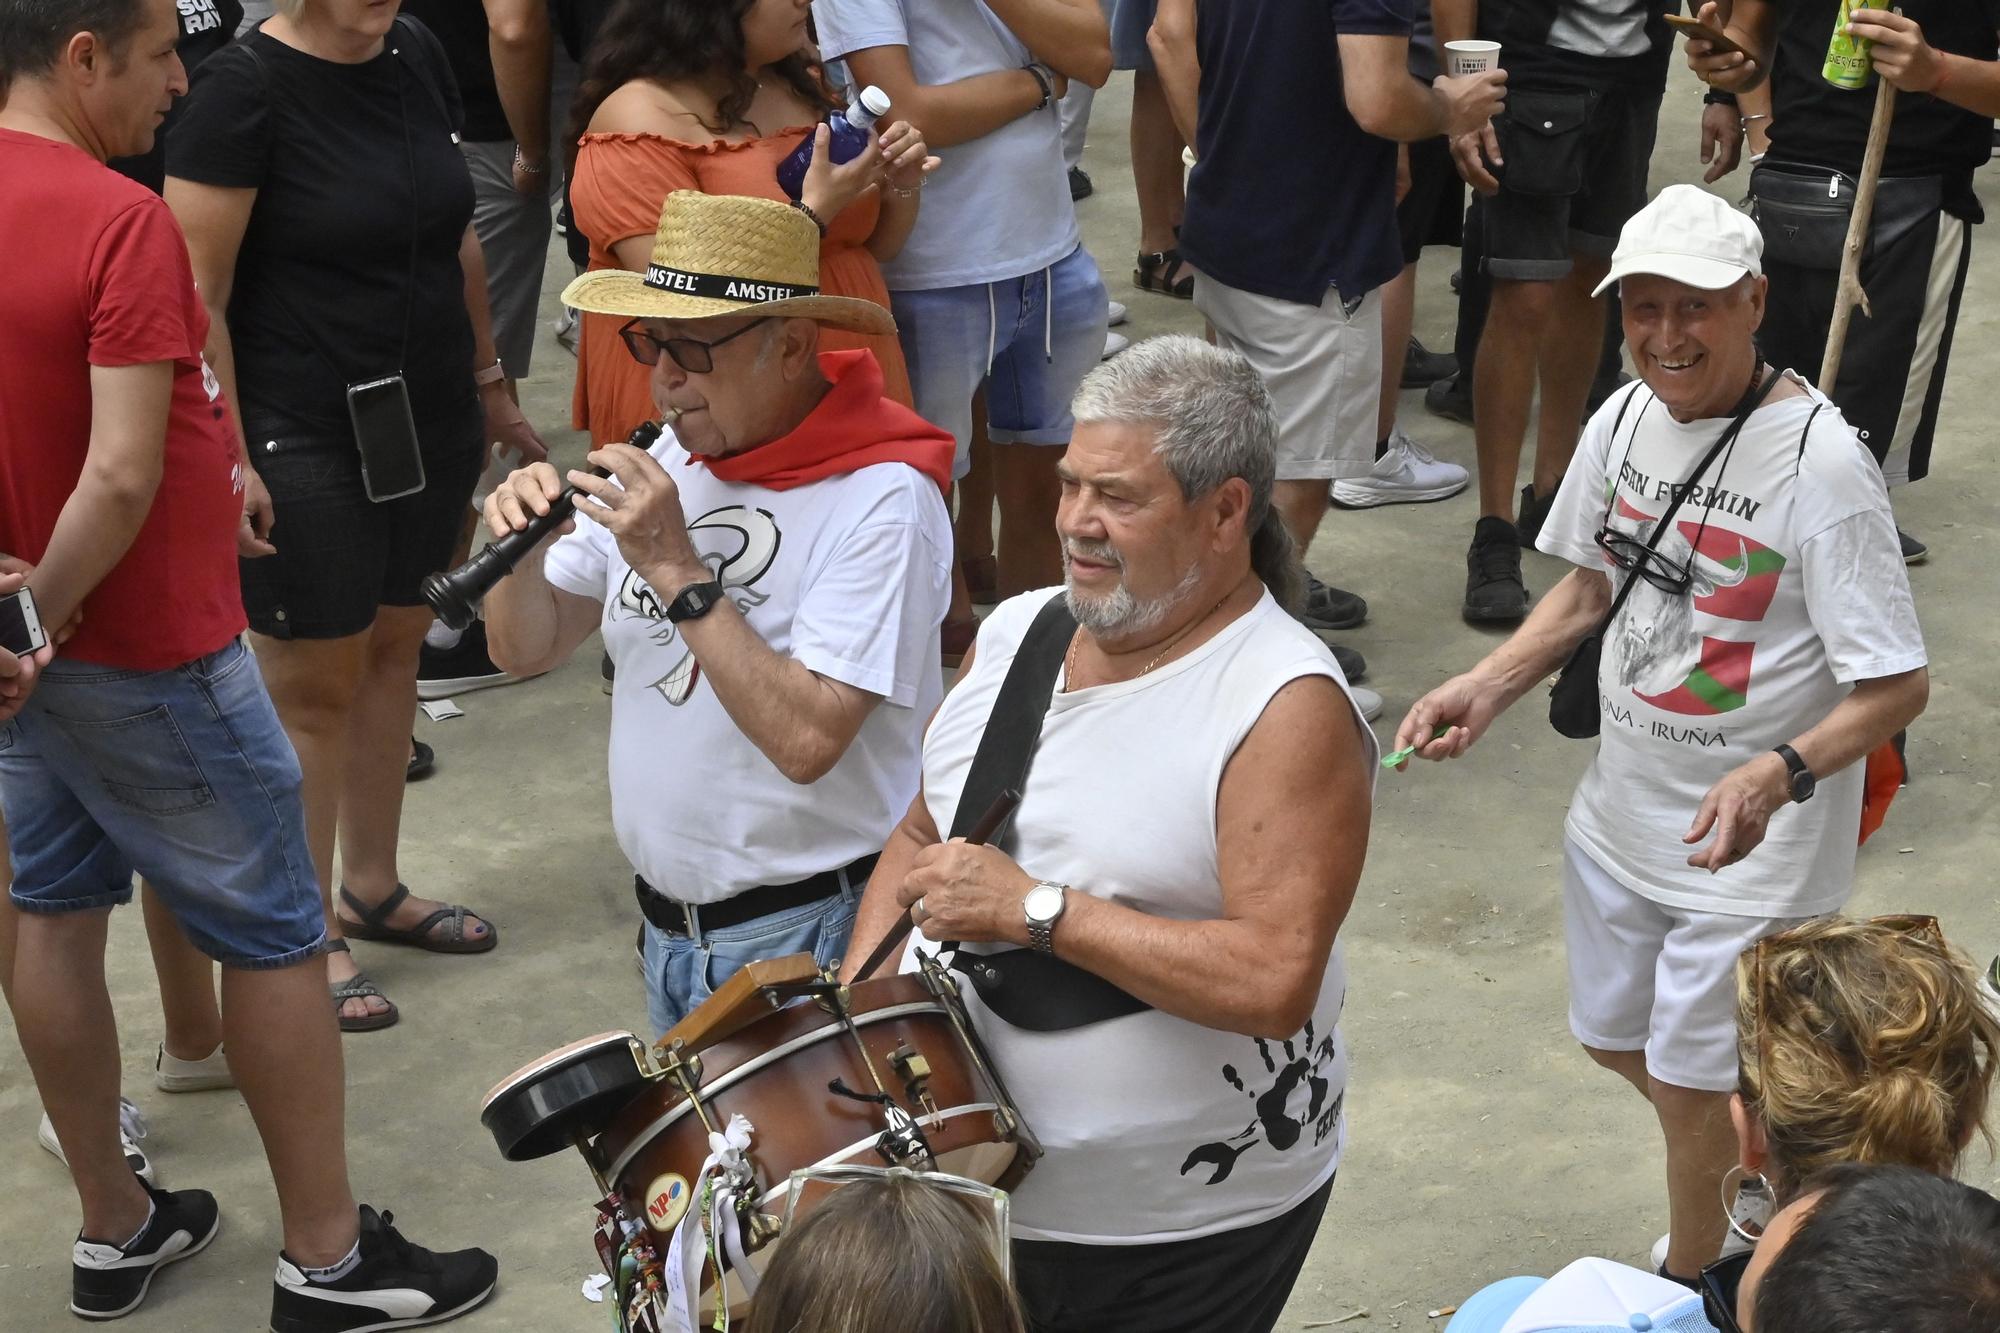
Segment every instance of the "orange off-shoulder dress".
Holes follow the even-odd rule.
[[[589,240],[590,270],[619,267],[612,246],[622,239],[655,233],[666,196],[675,190],[787,200],[774,178],[777,166],[813,129],[795,126],[763,138],[693,144],[650,133],[588,133],[581,138],[570,195],[575,222]],[[649,386],[650,370],[632,359],[617,335],[624,318],[583,313],[578,350],[579,365],[573,401],[573,424],[597,443],[625,439],[633,429],[656,415]],[[879,197],[871,191],[831,219],[821,250],[820,288],[824,294],[866,299],[888,308],[888,294],[876,259],[864,248],[879,219]],[[868,348],[883,367],[885,395],[905,405],[913,403],[903,351],[895,335],[865,335],[824,327],[819,344],[824,351]]]

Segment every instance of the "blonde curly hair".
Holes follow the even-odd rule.
[[[1736,975],[1740,1095],[1766,1133],[1770,1159],[1764,1171],[1780,1200],[1790,1199],[1801,1183],[1829,1166],[1849,1162],[1906,1165],[1950,1175],[1976,1129],[1995,1142],[1986,1121],[1991,1083],[2000,1064],[2000,1018],[1987,1006],[1971,961],[1947,942],[1932,917],[1853,919],[1835,916],[1814,920],[1768,938],[1740,955]]]

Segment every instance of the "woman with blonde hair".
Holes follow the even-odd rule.
[[[1987,1120],[1992,1082],[2000,1064],[2000,1019],[1985,1003],[1972,962],[1945,939],[1934,917],[1894,916],[1863,920],[1832,916],[1810,921],[1762,940],[1739,959],[1737,974],[1739,1089],[1731,1100],[1744,1170],[1763,1175],[1780,1207],[1818,1171],[1846,1162],[1907,1165],[1950,1176],[1976,1133],[1994,1142]]]
[[[971,1200],[914,1172],[892,1169],[838,1187],[790,1229],[759,1284],[746,1333],[1026,1333],[1025,1320],[1001,1259],[1008,1238]]]

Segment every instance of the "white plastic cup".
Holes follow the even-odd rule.
[[[1482,73],[1499,68],[1500,43],[1486,40],[1461,40],[1444,43],[1449,76],[1460,77]]]

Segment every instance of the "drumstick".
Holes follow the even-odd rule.
[[[967,834],[964,840],[971,845],[984,845],[994,836],[1018,806],[1022,796],[1018,790],[1010,788],[1001,793]],[[906,911],[887,935],[869,956],[855,976],[855,982],[867,980],[891,955],[901,948],[914,927],[912,916]]]

